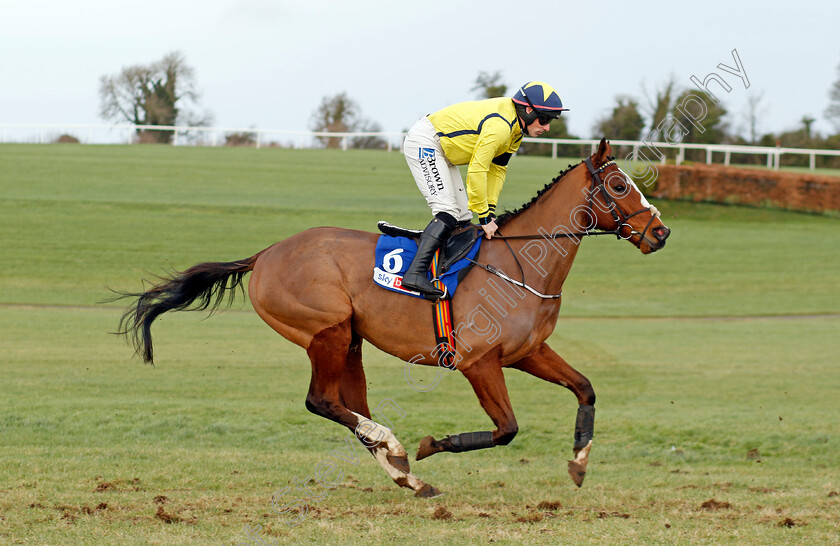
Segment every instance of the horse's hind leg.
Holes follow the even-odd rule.
[[[575,458],[569,462],[568,471],[573,480],[578,487],[582,485],[585,475],[594,432],[595,393],[588,379],[573,368],[544,342],[535,353],[515,363],[511,367],[521,370],[544,380],[564,386],[573,392],[577,397],[579,404],[575,429],[573,454]]]
[[[315,335],[307,350],[312,366],[312,376],[306,406],[309,411],[348,427],[366,447],[397,485],[413,489],[416,496],[429,497],[439,495],[438,491],[410,473],[407,455],[404,448],[388,428],[371,420],[367,403],[365,379],[361,359],[361,340],[352,333],[349,318],[342,323],[326,329]]]
[[[347,407],[350,411],[371,419],[371,415],[367,400],[367,384],[362,362],[362,339],[353,332],[347,354],[346,362],[340,383],[340,400],[343,406]]]
[[[460,452],[493,447],[497,445],[508,445],[519,431],[509,398],[500,361],[499,351],[493,349],[463,372],[473,388],[482,406],[497,427],[495,431],[485,431],[464,433],[437,440],[430,436],[423,438],[418,448],[416,460],[420,460],[433,454],[444,451]]]

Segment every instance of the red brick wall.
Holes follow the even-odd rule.
[[[786,209],[816,212],[834,211],[840,213],[840,178],[820,175],[728,167],[717,165],[694,165],[688,166],[656,165],[659,175],[652,196],[657,198],[720,202],[750,205],[770,205]]]

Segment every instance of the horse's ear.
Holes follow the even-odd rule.
[[[612,155],[611,148],[605,137],[601,139],[598,150],[595,155],[596,163],[603,163],[607,161],[608,156]]]

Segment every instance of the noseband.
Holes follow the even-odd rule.
[[[627,221],[635,216],[646,212],[650,212],[651,207],[647,207],[626,215],[616,206],[615,202],[606,187],[605,182],[601,179],[600,174],[608,167],[615,164],[614,160],[610,160],[603,164],[600,168],[596,169],[593,164],[591,158],[586,158],[585,163],[592,178],[592,185],[589,193],[587,197],[589,209],[593,209],[592,197],[596,190],[599,191],[609,212],[616,223],[616,228],[606,233],[614,233],[618,239],[629,239],[635,234],[640,235],[640,242],[645,239],[645,235],[655,219],[657,215],[651,214],[651,218],[646,225],[642,232],[635,231]],[[630,234],[626,237],[621,236],[621,228],[626,224],[630,229]]]

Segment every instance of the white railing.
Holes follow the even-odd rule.
[[[136,131],[164,131],[173,133],[172,145],[199,145],[218,146],[224,144],[226,136],[231,134],[252,135],[254,145],[258,148],[270,145],[284,139],[283,145],[296,148],[307,148],[314,147],[316,137],[341,139],[340,147],[345,150],[349,149],[351,139],[367,137],[377,137],[383,140],[388,151],[399,149],[405,132],[321,132],[247,128],[175,126],[116,124],[0,124],[0,143],[14,142],[45,143],[54,141],[60,134],[67,133],[88,144],[101,143],[133,143]],[[25,136],[16,138],[10,138],[10,133]]]
[[[316,147],[316,138],[341,138],[340,147],[345,150],[351,146],[351,139],[363,137],[378,137],[385,141],[387,150],[400,149],[405,132],[363,132],[353,133],[331,132],[292,131],[269,129],[210,127],[132,125],[128,124],[0,124],[0,142],[31,142],[44,143],[53,141],[63,132],[74,135],[85,143],[132,143],[137,131],[169,131],[173,133],[172,145],[201,145],[218,146],[224,144],[226,136],[234,133],[252,135],[256,148],[276,144],[278,139],[286,139],[281,145],[296,148]],[[711,164],[715,153],[722,153],[724,157],[723,165],[730,165],[731,154],[767,155],[767,168],[779,169],[782,155],[807,155],[810,159],[810,170],[816,169],[816,156],[840,156],[840,150],[827,150],[775,147],[747,146],[723,144],[704,144],[611,140],[612,146],[631,146],[633,151],[627,158],[637,160],[665,163],[667,157],[660,152],[665,149],[677,149],[676,164],[681,164],[685,159],[685,149],[706,150],[706,164]],[[554,139],[525,137],[523,142],[552,145],[552,158],[558,158],[558,145],[574,146],[588,147],[591,154],[595,152],[599,143],[598,139]]]
[[[724,154],[724,165],[730,165],[731,154],[742,154],[767,155],[767,168],[778,170],[780,166],[781,156],[785,154],[800,155],[808,155],[810,159],[810,169],[814,170],[816,166],[816,156],[840,156],[840,150],[828,150],[774,147],[750,146],[723,144],[702,144],[636,141],[628,140],[610,140],[611,146],[632,146],[633,152],[626,157],[633,160],[657,161],[661,164],[665,164],[666,160],[665,154],[658,155],[653,149],[677,149],[676,164],[679,165],[685,161],[685,149],[698,149],[706,151],[706,164],[712,164],[713,154],[716,152]],[[531,143],[552,144],[552,158],[557,158],[558,145],[571,145],[589,147],[590,154],[596,152],[600,140],[578,139],[548,139],[527,137],[522,140]]]

